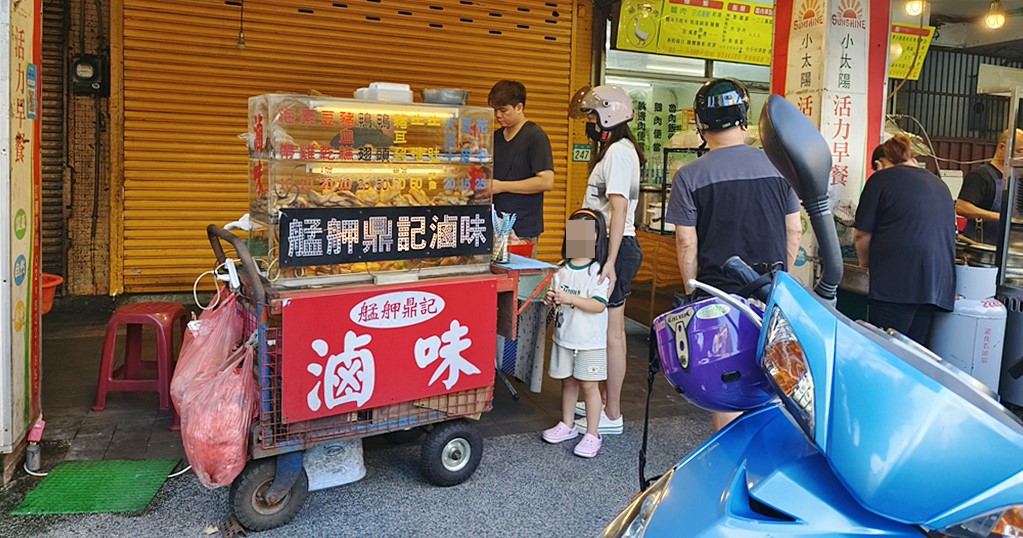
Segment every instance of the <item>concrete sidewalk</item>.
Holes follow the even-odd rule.
[[[446,489],[431,486],[417,473],[418,445],[394,447],[376,437],[364,440],[367,477],[357,484],[311,493],[304,509],[290,526],[264,533],[268,536],[568,536],[593,535],[603,528],[638,491],[637,459],[646,402],[647,328],[629,321],[629,367],[622,407],[626,418],[624,435],[606,437],[600,455],[592,461],[573,456],[571,443],[553,446],[540,441],[540,431],[556,423],[560,412],[560,384],[547,378],[540,394],[530,392],[525,384],[512,380],[522,399],[514,401],[500,382],[495,389],[493,412],[484,414],[479,423],[485,437],[484,457],[476,474],[464,484]],[[159,412],[156,393],[110,393],[105,412],[92,412],[100,356],[108,312],[64,313],[56,311],[44,319],[43,358],[43,406],[47,427],[44,437],[43,472],[66,460],[134,459],[184,456],[179,433],[167,431],[172,417]],[[7,515],[40,480],[20,472],[0,496],[0,536],[203,536],[207,525],[215,525],[231,515],[226,488],[206,491],[190,473],[168,481],[145,513],[60,516],[13,516]],[[658,375],[651,398],[651,444],[647,476],[659,474],[710,435],[710,415],[687,404]]]
[[[184,456],[179,433],[168,431],[172,415],[159,412],[156,393],[109,393],[105,411],[92,411],[108,312],[96,310],[84,313],[55,311],[43,319],[43,411],[46,422],[44,453],[45,462],[53,464],[62,460],[145,459]],[[541,394],[529,392],[527,385],[510,378],[521,399],[515,402],[500,381],[496,384],[493,411],[484,415],[480,425],[485,437],[542,431],[556,423],[560,415],[560,383],[546,377]],[[646,387],[647,328],[630,321],[627,327],[630,361],[622,404],[627,423],[636,425],[644,415]],[[651,404],[651,417],[674,416],[684,401],[659,377]]]

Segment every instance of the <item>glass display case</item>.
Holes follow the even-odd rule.
[[[693,104],[696,93],[704,81],[679,80],[675,81],[635,76],[616,75],[606,77],[606,83],[619,86],[629,95],[633,103],[634,119],[629,123],[642,149],[646,152],[648,163],[641,178],[643,183],[661,183],[664,179],[663,149],[684,146],[683,140],[698,139]],[[750,87],[751,106],[749,119],[751,143],[757,144],[757,128],[759,115],[768,93],[758,88]]]
[[[492,109],[479,107],[401,103],[297,95],[267,94],[249,99],[249,183],[251,228],[248,246],[254,255],[265,258],[268,277],[276,286],[291,287],[363,280],[386,273],[405,271],[426,275],[488,271],[493,241],[489,181],[492,177]]]
[[[658,177],[667,180],[641,183],[640,194],[635,222],[640,229],[655,233],[670,234],[674,232],[673,225],[665,223],[664,219],[673,179],[675,174],[680,167],[706,153],[707,149],[689,148],[663,148],[658,160],[661,167]],[[648,169],[652,164],[647,163]]]

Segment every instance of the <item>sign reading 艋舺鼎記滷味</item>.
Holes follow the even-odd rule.
[[[492,249],[493,225],[489,206],[419,206],[413,207],[346,208],[285,208],[280,210],[280,267],[296,267],[363,262],[389,261],[489,254]]]

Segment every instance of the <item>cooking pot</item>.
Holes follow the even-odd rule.
[[[659,205],[662,201],[661,190],[661,186],[652,184],[642,184],[640,190],[636,208],[635,220],[634,222],[645,228],[649,229],[652,223],[651,218],[650,209],[656,207],[659,209]]]
[[[984,267],[994,267],[997,265],[996,260],[996,248],[992,245],[981,243],[973,243],[965,246],[964,251],[964,257],[967,264],[971,266]]]

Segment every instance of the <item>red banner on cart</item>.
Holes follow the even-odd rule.
[[[495,377],[496,285],[492,277],[335,290],[320,295],[287,299],[283,308],[282,419],[287,423],[303,421],[490,386]]]

